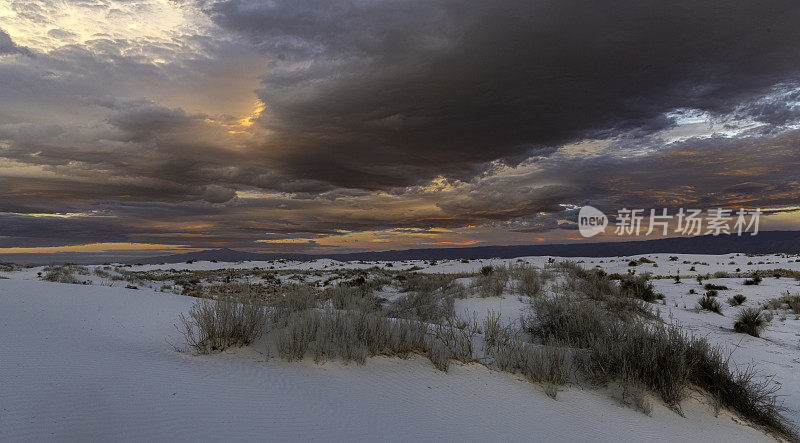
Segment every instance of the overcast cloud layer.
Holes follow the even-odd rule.
[[[379,249],[390,247],[556,241],[570,238],[575,205],[590,203],[610,212],[623,207],[764,207],[783,214],[798,205],[800,91],[800,6],[795,1],[679,2],[647,1],[254,1],[81,0],[67,8],[62,1],[28,0],[0,2],[0,241],[0,248],[34,248],[101,243],[123,243],[295,251]],[[784,217],[773,228],[797,227]]]

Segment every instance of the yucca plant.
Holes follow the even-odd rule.
[[[722,308],[719,302],[714,297],[710,296],[705,296],[698,299],[698,305],[703,309],[720,314],[721,315]]]
[[[767,321],[760,308],[750,307],[751,308],[746,308],[740,311],[737,316],[734,325],[734,329],[736,332],[745,333],[758,338],[762,329],[766,325]]]
[[[741,294],[737,294],[728,299],[728,303],[732,306],[738,306],[742,304],[746,301],[747,297]]]

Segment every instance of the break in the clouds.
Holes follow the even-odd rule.
[[[621,207],[758,206],[784,211],[797,205],[800,103],[800,7],[794,1],[684,2],[640,1],[257,1],[82,0],[78,2],[10,0],[0,6],[0,250],[125,243],[198,248],[225,246],[256,250],[348,250],[489,243],[521,243],[570,239],[574,205],[590,203],[611,212]]]

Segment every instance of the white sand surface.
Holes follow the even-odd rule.
[[[185,346],[174,325],[180,312],[185,312],[195,299],[146,289],[37,282],[35,269],[6,273],[0,284],[0,441],[168,440],[191,441],[247,440],[292,441],[398,441],[421,440],[454,441],[749,441],[772,440],[760,431],[746,426],[725,412],[716,417],[706,403],[690,399],[683,404],[685,418],[657,403],[651,417],[620,405],[604,392],[570,386],[553,401],[537,386],[511,375],[488,370],[480,365],[452,365],[448,374],[436,370],[427,359],[372,358],[364,365],[293,363],[265,359],[260,344],[220,354],[201,356],[175,350],[172,345]],[[798,320],[773,321],[761,339],[733,333],[731,316],[737,308],[725,307],[724,316],[693,310],[695,297],[684,293],[700,286],[688,277],[679,286],[671,280],[656,281],[656,288],[667,296],[661,314],[718,343],[736,347],[732,359],[737,364],[757,363],[764,372],[776,374],[789,406],[799,410]],[[743,287],[738,280],[711,280],[732,287],[719,298],[741,292],[748,296],[748,305],[798,285],[795,280],[767,278],[760,286]],[[517,317],[526,304],[509,293],[501,298],[458,300],[456,312],[496,310],[508,318]],[[439,263],[436,272],[466,272],[499,260]],[[627,270],[627,262],[615,258],[608,266]],[[658,258],[659,268],[669,269],[668,253]],[[196,263],[184,266],[225,267],[231,264]],[[729,258],[706,258],[705,262],[716,263]],[[306,270],[315,264],[297,264]],[[542,264],[547,258],[530,258]],[[778,267],[795,266],[788,261]]]

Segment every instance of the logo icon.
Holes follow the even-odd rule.
[[[608,224],[608,218],[599,210],[591,206],[582,206],[579,212],[578,219],[578,226],[581,235],[585,237],[592,237],[604,231]]]

